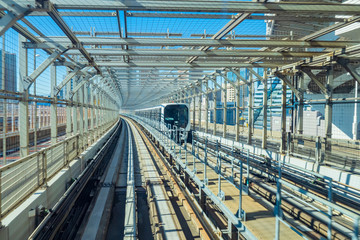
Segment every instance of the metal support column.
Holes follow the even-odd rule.
[[[332,96],[332,92],[333,78],[334,78],[333,73],[333,68],[331,65],[331,67],[327,72],[326,84],[325,86],[327,90],[327,94],[325,95],[326,99],[325,112],[325,151],[331,151],[331,142],[330,142],[332,135],[332,118],[333,108],[331,100]]]
[[[214,83],[213,98],[213,135],[216,136],[216,126],[217,128],[216,123],[216,103],[217,105],[216,96],[217,87],[216,82],[216,76],[214,80],[215,81]]]
[[[89,85],[90,89],[90,101],[91,111],[90,109],[91,115],[90,121],[91,137],[91,143],[95,141],[95,112],[94,101],[95,103],[94,94],[94,88],[92,84]]]
[[[195,119],[196,121],[196,98],[195,93],[196,95],[196,90],[194,87],[192,90],[193,99],[192,104],[193,107],[192,108],[193,112],[192,113],[193,122],[192,120],[192,129],[195,130],[196,126]]]
[[[88,113],[89,109],[88,105],[89,106],[88,96],[89,92],[88,90],[89,88],[89,84],[85,84],[82,88],[83,88],[84,100],[84,105],[85,103],[84,110],[84,144],[86,148],[88,146],[89,138],[89,130],[88,132],[89,126],[89,118]]]
[[[2,164],[3,166],[7,164],[6,156],[7,148],[6,141],[7,143],[7,137],[6,139],[7,131],[7,100],[5,99],[3,99],[3,125],[2,123],[3,131],[3,136],[2,140],[3,144],[2,143],[3,149],[3,162]],[[2,63],[5,63],[5,34],[6,36],[5,32],[2,37],[2,56],[1,54]],[[1,74],[2,82],[2,90],[6,90],[5,87],[6,87],[5,76],[5,68],[6,64],[2,64],[2,76]]]
[[[224,90],[223,88],[224,94],[224,101],[223,105],[224,103],[223,110],[223,137],[226,138],[227,124],[227,88],[228,84],[227,81],[224,81]]]
[[[55,94],[55,87],[57,86],[56,71],[56,67],[57,66],[53,65],[51,67],[51,92],[50,96],[53,100],[53,101],[50,106],[50,118],[51,138],[51,144],[55,144],[57,141],[57,127],[58,123],[57,118],[57,97]]]
[[[267,72],[266,74],[267,69],[264,69],[263,82],[263,87],[264,85],[263,92],[263,124],[262,143],[262,148],[265,149],[267,148],[267,119],[268,101],[268,85]]]
[[[85,142],[84,137],[85,137],[84,132],[84,123],[86,119],[84,119],[84,86],[82,86],[78,91],[78,96],[80,106],[79,109],[79,125],[80,143],[80,147],[82,150],[85,146]]]
[[[199,131],[201,131],[201,127],[202,115],[201,105],[202,101],[202,83],[201,81],[200,87],[200,91],[198,99],[198,106],[199,104],[198,109],[199,109],[198,114],[199,114],[198,116],[199,124],[198,122],[198,127]]]
[[[298,119],[297,130],[298,134],[303,134],[303,122],[304,104],[304,95],[303,91],[304,87],[304,74],[302,74],[298,76],[298,88],[300,91],[300,95],[298,101],[299,101],[298,108]]]
[[[78,101],[78,93],[74,93],[72,98],[73,102],[73,103],[72,111],[73,109],[72,117],[73,129],[73,133],[75,136],[78,132],[78,113],[77,109]],[[73,89],[77,86],[77,82],[79,77],[75,77],[73,80]]]
[[[248,132],[247,143],[250,144],[252,143],[252,139],[253,123],[253,85],[252,74],[250,74],[249,79],[250,84],[249,87],[248,107]]]
[[[72,132],[72,124],[74,120],[75,122],[75,118],[72,118],[71,113],[71,108],[72,110],[71,104],[70,106],[69,103],[66,106],[66,137],[69,138],[71,136]],[[66,99],[70,101],[71,89],[71,82],[69,81],[66,85]]]
[[[282,89],[281,108],[281,140],[280,149],[280,153],[285,153],[286,149],[286,110],[286,96],[287,86],[285,82],[283,80],[282,83]]]
[[[239,117],[240,109],[240,80],[238,77],[236,81],[235,98],[236,105],[235,116],[236,125],[235,130],[235,141],[239,141],[240,128],[239,123],[240,125],[240,115]]]
[[[29,114],[28,105],[29,94],[26,81],[26,78],[28,74],[28,62],[27,49],[22,48],[22,42],[24,42],[27,40],[23,36],[19,34],[19,66],[20,78],[19,82],[20,92],[22,92],[22,97],[19,103],[19,124],[20,146],[20,158],[27,156],[29,153],[29,123],[28,118]],[[14,113],[14,108],[13,111]]]
[[[208,133],[209,116],[209,102],[208,91],[209,87],[208,84],[208,80],[206,80],[205,85],[205,133]]]

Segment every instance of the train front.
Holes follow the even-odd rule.
[[[174,125],[178,133],[176,137],[179,139],[179,138],[184,139],[188,137],[188,131],[190,130],[189,117],[189,109],[187,105],[185,104],[169,104],[164,106],[164,123],[172,129],[174,129]]]

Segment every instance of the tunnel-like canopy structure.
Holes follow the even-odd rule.
[[[42,56],[46,57],[46,64],[37,66],[20,79],[27,89],[35,82],[40,73],[50,66],[63,66],[63,79],[59,79],[54,96],[72,79],[81,76],[80,85],[88,83],[99,86],[120,109],[134,109],[153,105],[179,94],[187,94],[192,89],[196,89],[204,81],[244,69],[254,70],[263,69],[269,74],[279,76],[298,97],[305,91],[307,87],[297,88],[288,77],[304,72],[309,75],[320,88],[326,92],[323,85],[310,71],[336,64],[343,66],[359,81],[359,75],[351,70],[351,64],[358,59],[359,41],[325,37],[337,30],[351,25],[359,20],[360,6],[355,4],[343,4],[338,1],[205,1],[150,1],[144,0],[128,1],[94,0],[80,1],[44,0],[24,1],[7,0],[1,2],[1,36],[10,28],[21,34],[20,47],[28,52],[35,50],[43,52]],[[262,81],[261,76],[254,74],[255,78]],[[239,75],[241,83],[247,83]]]
[[[282,180],[281,169],[291,166],[293,172],[302,171],[303,182],[294,182],[293,192],[313,196],[306,184],[317,184],[316,189],[327,193],[320,202],[329,209],[313,211],[325,213],[319,222],[319,229],[326,235],[323,225],[328,221],[328,239],[332,238],[333,213],[348,214],[352,232],[346,234],[357,240],[359,236],[359,215],[335,205],[340,196],[349,194],[358,212],[360,153],[360,108],[359,103],[360,65],[360,0],[126,0],[0,0],[0,223],[37,190],[47,187],[57,174],[69,174],[72,183],[95,158],[107,151],[121,126],[131,118],[137,120],[159,143],[169,136],[170,145],[169,162],[182,161],[182,143],[188,156],[187,144],[192,147],[193,167],[189,171],[187,158],[183,172],[176,164],[176,172],[184,178],[184,185],[197,174],[195,160],[204,165],[203,180],[197,181],[200,190],[191,197],[198,196],[204,211],[208,180],[206,176],[208,150],[217,155],[214,170],[219,186],[218,195],[207,193],[218,206],[222,206],[226,196],[221,190],[221,177],[235,186],[237,177],[240,188],[238,212],[218,207],[228,217],[228,228],[219,232],[245,231],[242,224],[242,186],[250,187],[249,172],[254,163],[272,181],[277,181],[277,192],[267,192],[271,201],[276,194],[277,235],[281,216],[281,200],[281,184],[293,185]],[[64,184],[49,193],[48,205],[52,207],[70,185],[69,181],[62,180]],[[229,159],[232,153],[232,159],[225,169],[232,169],[231,177],[222,176],[221,159]],[[332,187],[338,184],[343,187],[340,194],[333,198]],[[25,219],[32,219],[35,209],[24,210]],[[247,161],[247,177],[243,183],[243,162]],[[174,105],[173,116],[165,116]],[[234,174],[234,164],[240,165],[240,169]],[[297,219],[302,217],[303,210],[299,208]],[[224,151],[224,156],[218,151],[221,144]],[[8,229],[0,228],[0,237]],[[129,155],[133,155],[132,147],[128,147]],[[304,219],[314,227],[313,220]],[[134,139],[140,139],[140,135],[134,133]],[[131,136],[129,124],[126,132]],[[129,146],[134,142],[129,136]],[[235,160],[234,153],[242,160]],[[308,231],[304,224],[301,231]],[[289,207],[293,215],[298,213]],[[180,157],[176,156],[178,147]],[[8,237],[16,235],[13,231]]]

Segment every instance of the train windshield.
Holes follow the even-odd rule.
[[[174,125],[181,128],[186,128],[186,127],[188,123],[188,107],[185,105],[167,105],[164,109],[164,122],[171,125],[173,127]]]

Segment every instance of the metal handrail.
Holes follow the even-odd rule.
[[[76,134],[57,143],[17,160],[17,161],[10,163],[0,168],[0,220],[9,212],[37,189],[47,183],[47,181],[55,175],[61,169],[69,164],[69,162],[78,157],[80,153],[79,148],[80,141],[85,141],[80,139],[82,134]],[[16,179],[15,182],[11,181],[15,176],[8,173],[7,175],[6,172],[13,170],[12,172],[20,171],[24,171],[24,169],[16,169],[20,164],[31,164],[25,167],[30,168],[30,175],[34,174],[27,179],[26,175],[21,175],[21,179]],[[117,122],[106,122],[101,126],[103,131],[106,131]],[[4,187],[4,178],[8,176],[7,182],[11,182],[12,185],[17,185],[12,190],[11,186]],[[76,146],[69,151],[69,146],[75,141]],[[35,168],[31,165],[33,161],[37,161],[37,166]],[[24,188],[23,183],[28,184],[25,192],[21,190]],[[55,151],[55,156],[53,156],[53,150],[62,146],[58,151]],[[6,197],[8,197],[7,201],[4,201]],[[102,136],[98,136],[97,139],[101,137]]]

